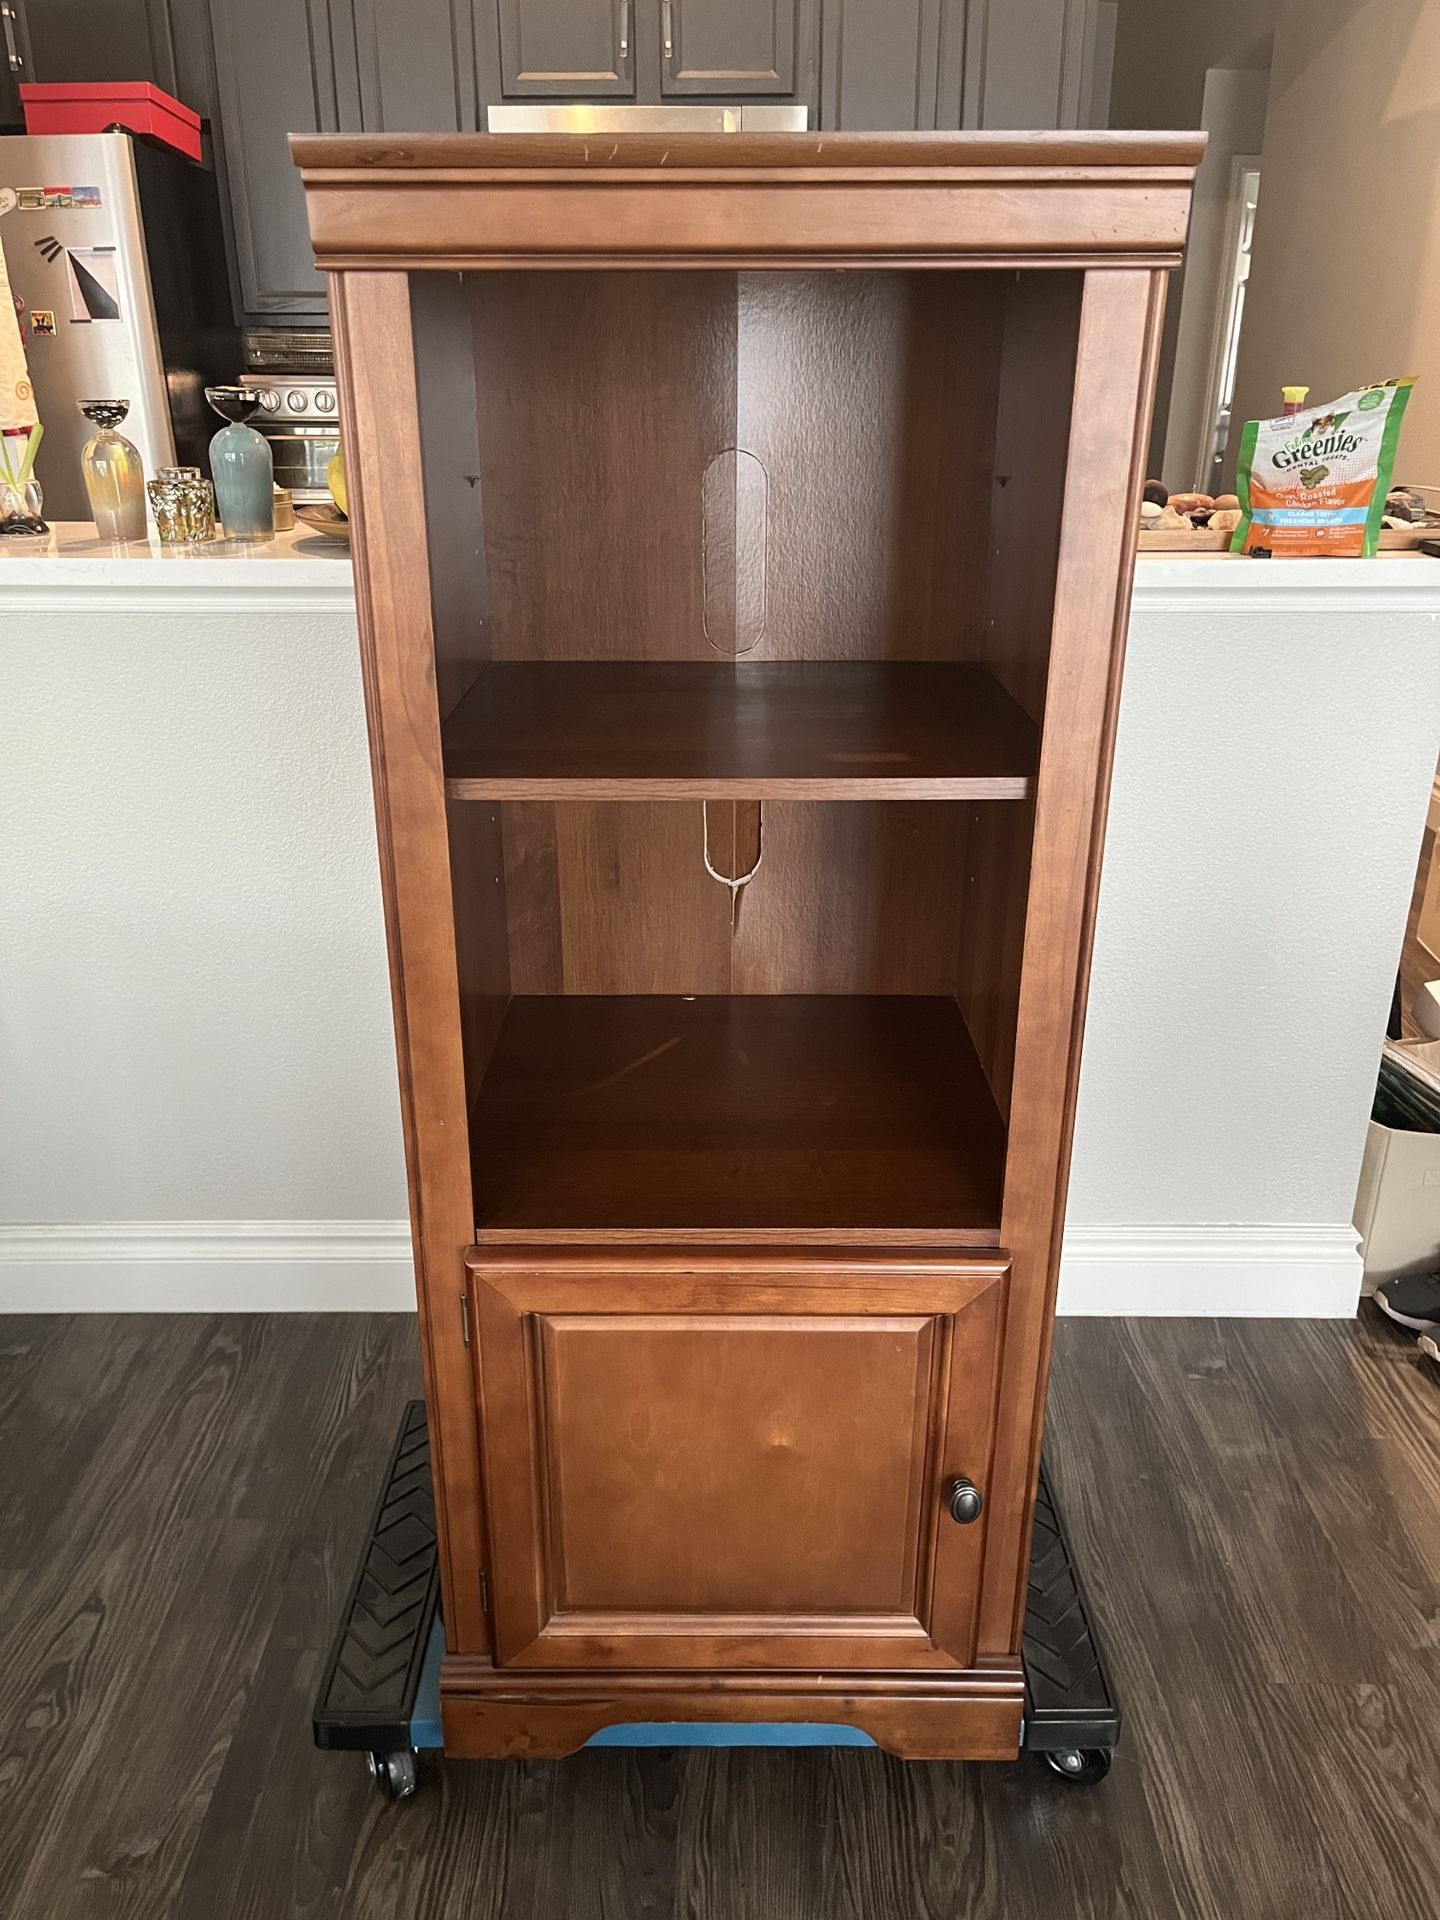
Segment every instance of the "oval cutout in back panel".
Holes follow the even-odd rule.
[[[702,483],[703,623],[706,640],[720,653],[733,657],[753,652],[764,639],[766,625],[768,538],[768,477],[763,463],[752,453],[731,447],[716,455],[705,470]]]

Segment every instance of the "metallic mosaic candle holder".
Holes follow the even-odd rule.
[[[148,482],[147,488],[161,544],[196,544],[211,541],[215,536],[215,499],[211,482],[203,478],[198,467],[161,467],[155,478]]]

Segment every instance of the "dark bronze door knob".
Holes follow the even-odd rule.
[[[969,1479],[962,1476],[948,1481],[945,1494],[946,1504],[951,1517],[957,1524],[970,1524],[980,1517],[984,1505],[982,1493]]]

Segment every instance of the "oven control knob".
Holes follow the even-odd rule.
[[[314,403],[316,411],[325,414],[331,413],[335,410],[336,402],[336,396],[332,391],[323,389],[316,393]]]
[[[286,405],[293,413],[303,413],[308,407],[308,396],[303,390],[295,389],[288,392],[286,396]]]
[[[272,389],[265,389],[260,392],[259,401],[262,411],[269,413],[277,413],[281,405],[279,393]]]

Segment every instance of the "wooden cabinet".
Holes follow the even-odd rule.
[[[957,1481],[988,1484],[1003,1275],[1000,1263],[913,1256],[904,1262],[830,1252],[636,1248],[625,1253],[482,1248],[469,1261],[494,1571],[493,1610],[497,1659],[516,1666],[965,1668],[971,1660],[984,1516],[956,1521],[946,1504]]]
[[[462,1755],[563,1754],[617,1720],[845,1721],[907,1757],[1013,1755],[1022,1719],[1020,1640],[1105,789],[1165,270],[1179,258],[1199,141],[1172,135],[695,136],[627,134],[598,143],[499,137],[298,141],[317,256],[332,278],[444,1579],[446,1749]]]

